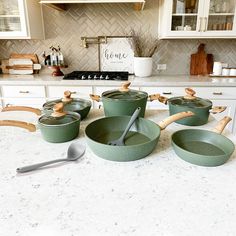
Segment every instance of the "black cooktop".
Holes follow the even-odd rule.
[[[74,71],[70,73],[65,75],[63,79],[66,80],[128,80],[129,73],[127,72],[123,72],[103,71],[102,72],[98,71]]]

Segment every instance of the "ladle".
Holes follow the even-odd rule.
[[[84,145],[77,143],[79,142],[73,142],[69,147],[67,153],[67,158],[58,159],[45,162],[35,164],[23,167],[18,168],[15,170],[19,173],[22,173],[32,171],[44,166],[52,164],[59,162],[68,161],[75,161],[81,157],[84,153],[86,148],[85,147]]]

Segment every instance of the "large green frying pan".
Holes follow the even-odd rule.
[[[182,130],[175,132],[172,136],[172,144],[177,155],[182,159],[193,164],[204,166],[218,166],[224,164],[230,157],[234,151],[235,147],[232,141],[227,138],[221,134],[224,128],[231,119],[232,118],[225,116],[219,123],[216,128],[212,131],[205,130],[199,129],[188,129]]]
[[[190,112],[182,112],[171,116],[159,123],[159,125],[150,120],[142,118],[138,118],[135,122],[126,136],[125,141],[125,146],[113,146],[106,144],[110,141],[119,138],[125,129],[130,119],[130,116],[119,116],[105,117],[94,121],[87,126],[85,130],[86,138],[88,144],[93,152],[98,156],[108,160],[115,161],[132,161],[140,159],[146,156],[152,152],[156,145],[158,141],[160,136],[161,130],[171,123],[179,119],[191,116],[194,113]]]

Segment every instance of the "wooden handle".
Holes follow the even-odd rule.
[[[226,116],[221,120],[220,120],[216,126],[212,131],[217,133],[220,134],[221,134],[226,126],[232,119],[231,117],[227,116]]]
[[[1,111],[3,112],[10,111],[23,111],[32,112],[36,114],[37,115],[41,115],[41,111],[40,109],[24,106],[6,106],[8,107],[4,107]]]
[[[149,95],[149,101],[159,100],[160,94],[151,94],[153,95]]]
[[[63,111],[64,107],[64,105],[61,101],[59,104],[58,102],[55,106],[54,104],[53,111],[54,112],[50,115],[53,117],[61,117],[66,115],[67,114]]]
[[[226,110],[227,106],[216,106],[212,108],[209,112],[213,114],[221,113],[222,112]]]
[[[26,129],[31,132],[35,132],[36,130],[36,128],[34,124],[29,123],[20,121],[12,120],[0,120],[0,126],[11,126],[18,127]]]
[[[63,96],[62,101],[68,103],[72,101],[73,99],[72,100],[71,95],[72,93],[68,90],[64,92],[64,98]]]
[[[186,99],[192,100],[196,98],[196,96],[193,96],[197,93],[192,89],[190,88],[185,88],[185,93],[186,91],[187,95],[183,97]]]
[[[6,66],[6,69],[23,70],[32,70],[33,68],[33,66],[31,65],[14,65],[12,66]]]
[[[165,129],[168,125],[174,122],[183,118],[189,117],[195,115],[194,113],[190,111],[185,111],[187,112],[182,112],[174,114],[175,115],[170,116],[163,120],[158,124],[160,126],[161,130]]]
[[[91,95],[89,95],[92,100],[95,101],[100,102],[101,98],[99,95],[89,94]]]
[[[159,96],[158,101],[162,103],[167,104],[168,100],[168,98],[163,96]]]
[[[119,91],[124,92],[128,92],[129,90],[128,86],[129,87],[131,83],[132,82],[125,82],[124,84],[123,82],[121,89],[120,87]]]

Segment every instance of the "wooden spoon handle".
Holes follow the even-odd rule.
[[[41,111],[40,109],[24,106],[6,106],[8,107],[4,107],[1,111],[3,112],[10,111],[23,111],[32,112],[36,114],[37,115],[41,115]]]
[[[194,113],[190,111],[185,111],[187,112],[180,112],[168,117],[160,122],[158,125],[160,126],[161,130],[165,129],[168,125],[174,122],[183,118],[189,117],[195,115]]]
[[[226,126],[232,119],[231,117],[227,116],[224,117],[224,118],[220,120],[214,129],[212,129],[212,131],[217,133],[220,134],[221,134]]]
[[[26,129],[31,132],[35,132],[36,130],[36,126],[33,124],[25,122],[13,120],[0,120],[0,126],[13,126],[22,128]]]

